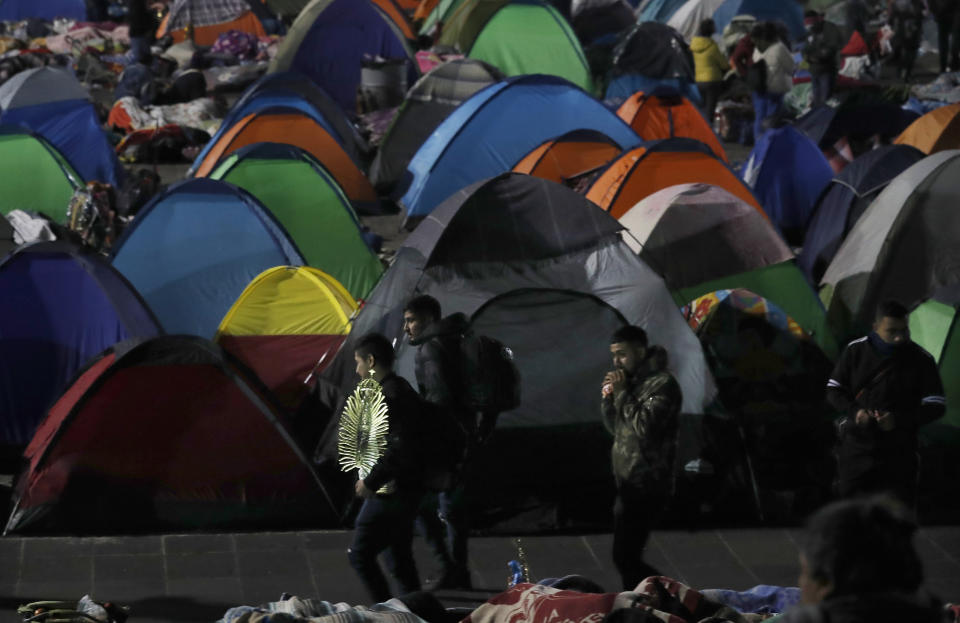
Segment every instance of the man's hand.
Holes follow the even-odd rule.
[[[894,415],[888,411],[880,412],[875,410],[874,417],[881,431],[887,432],[892,431],[895,427],[895,422]]]
[[[855,422],[857,426],[867,426],[873,416],[870,412],[864,409],[859,409],[856,414],[855,418]]]
[[[375,496],[375,492],[368,488],[365,484],[363,480],[358,479],[355,484],[355,493],[357,497],[366,498],[371,498]]]

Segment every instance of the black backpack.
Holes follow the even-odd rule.
[[[496,339],[467,330],[461,337],[460,344],[461,367],[464,395],[463,405],[474,411],[485,413],[499,413],[517,408],[521,400],[521,385],[520,374],[514,362],[512,350]]]

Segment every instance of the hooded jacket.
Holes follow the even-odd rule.
[[[715,41],[711,37],[695,36],[691,41],[690,47],[693,54],[695,67],[695,82],[720,82],[729,67],[728,62],[724,57]]]
[[[782,42],[776,41],[761,52],[758,48],[753,51],[753,62],[755,63],[762,59],[766,65],[766,89],[769,94],[785,94],[793,88],[793,75],[796,65],[790,52]]]
[[[420,395],[424,400],[438,406],[466,426],[469,419],[467,411],[463,406],[463,380],[460,374],[460,342],[462,336],[469,326],[467,318],[463,313],[455,313],[429,326],[418,338],[411,340],[411,344],[419,347],[415,359],[415,373]]]
[[[416,392],[405,379],[391,372],[381,380],[381,387],[388,409],[389,428],[384,453],[364,480],[365,485],[374,492],[392,481],[399,490],[416,491],[422,489],[427,469],[426,458],[431,450],[431,432],[426,420],[421,415],[421,401]]]
[[[682,393],[678,383],[657,358],[648,356],[628,379],[624,389],[601,399],[601,412],[604,425],[614,438],[611,454],[613,471],[619,487],[622,483],[649,491],[670,492],[672,482],[677,441],[678,416],[682,403]]]

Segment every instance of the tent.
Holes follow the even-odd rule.
[[[828,316],[839,336],[854,336],[869,329],[875,309],[881,301],[893,298],[910,307],[928,298],[941,289],[960,283],[960,249],[955,242],[959,238],[955,184],[960,174],[960,150],[947,150],[925,157],[892,180],[851,229],[827,269],[821,282],[821,296],[828,307]]]
[[[106,182],[118,188],[123,179],[123,170],[103,130],[86,90],[68,70],[50,67],[39,67],[18,73],[0,87],[0,124],[24,127],[42,136],[70,162],[84,180]]]
[[[29,464],[16,486],[14,507],[5,532],[117,534],[150,531],[250,529],[332,526],[338,523],[320,480],[301,451],[295,446],[276,409],[258,388],[259,383],[208,340],[187,336],[164,336],[134,344],[122,343],[93,362],[58,400],[24,453]]]
[[[791,244],[799,244],[802,240],[808,222],[812,215],[817,199],[833,177],[833,170],[823,154],[814,142],[790,125],[765,132],[758,141],[743,168],[742,178],[760,201],[771,221]]]
[[[223,316],[253,278],[268,268],[281,265],[304,265],[305,261],[282,227],[262,204],[245,191],[225,182],[203,178],[179,182],[153,198],[140,212],[113,248],[113,264],[140,292],[168,332],[212,337]]]
[[[5,214],[17,209],[42,212],[57,222],[64,223],[66,219],[66,210],[73,192],[84,184],[83,180],[57,150],[41,137],[24,130],[0,127],[0,213]]]
[[[18,245],[15,239],[15,231],[4,215],[0,213],[0,259],[16,249]]]
[[[655,22],[666,23],[675,12],[681,8],[687,0],[648,0],[639,7],[636,12],[638,22]]]
[[[694,61],[689,46],[677,32],[668,26],[654,22],[640,22],[624,35],[614,49],[612,65],[608,77],[605,99],[626,98],[639,91],[659,93],[668,88],[696,103],[701,103],[701,97],[695,83]]]
[[[589,65],[574,32],[562,15],[550,4],[543,0],[465,0],[452,17],[444,22],[438,44],[451,46],[472,58],[484,61],[496,67],[509,76],[529,74],[546,74],[559,76],[589,92],[593,87]]]
[[[211,179],[226,181],[249,192],[278,220],[296,245],[309,265],[323,270],[341,283],[356,298],[363,298],[372,289],[383,270],[379,259],[363,240],[358,219],[345,195],[328,171],[311,156],[297,147],[273,143],[254,143],[231,154],[210,175]]]
[[[239,121],[217,139],[202,160],[194,164],[195,177],[205,177],[213,171],[220,160],[243,147],[257,142],[270,142],[287,144],[301,148],[322,163],[334,177],[356,209],[361,212],[375,211],[379,201],[372,186],[357,164],[344,149],[335,137],[310,116],[296,109],[281,106],[264,109],[248,115]]]
[[[922,152],[908,145],[887,145],[867,152],[857,158],[832,180],[818,199],[808,226],[802,249],[797,258],[797,263],[814,285],[818,283],[844,238],[869,205],[891,180],[924,157]]]
[[[580,89],[561,78],[535,75],[508,78],[477,93],[447,117],[420,148],[407,167],[413,181],[399,202],[407,213],[408,224],[427,216],[435,206],[458,190],[477,181],[506,171],[522,157],[547,140],[577,129],[596,130],[610,137],[623,149],[639,143],[639,137],[613,113]]]
[[[555,182],[565,184],[575,189],[588,182],[598,171],[622,152],[621,147],[608,136],[594,131],[575,130],[557,138],[546,141],[521,159],[512,169],[515,172],[532,175]]]
[[[132,286],[100,256],[83,248],[60,242],[46,242],[24,246],[0,263],[0,385],[0,444],[23,446],[27,444],[45,413],[88,360],[119,341],[134,337],[154,337],[162,332],[156,320]]]
[[[917,119],[898,136],[894,142],[898,144],[912,145],[926,154],[931,154],[944,150],[960,148],[960,103],[954,103],[934,109]]]
[[[625,239],[647,264],[661,275],[679,305],[684,305],[696,298],[718,290],[745,288],[766,298],[785,310],[828,356],[837,355],[837,345],[827,325],[825,311],[817,296],[793,261],[793,254],[767,220],[756,208],[721,188],[704,184],[684,184],[666,188],[645,198],[618,219],[631,232]]]
[[[624,152],[597,177],[587,191],[586,197],[618,218],[642,199],[666,187],[689,183],[705,183],[721,187],[761,211],[761,205],[746,186],[741,182],[725,163],[715,156],[708,146],[692,139],[676,138],[651,142]]]
[[[248,0],[175,0],[157,31],[156,36],[160,38],[168,34],[172,36],[175,44],[187,40],[187,28],[193,28],[192,40],[198,45],[205,46],[213,45],[220,34],[228,32],[232,30],[251,33],[257,36],[267,36],[264,27],[252,9],[252,3]]]
[[[454,109],[478,91],[504,78],[501,71],[482,61],[464,58],[449,61],[438,66],[425,75],[409,90],[392,123],[381,142],[375,158],[370,168],[370,180],[378,190],[391,191],[400,183],[408,163],[419,148],[442,121],[448,117]]]
[[[956,381],[960,374],[960,340],[957,329],[958,321],[957,311],[960,306],[960,288],[952,287],[938,291],[911,311],[909,318],[909,324],[911,339],[922,347],[937,360],[946,396],[947,413],[942,423],[956,427],[960,426],[960,386]]]
[[[636,20],[632,7],[624,0],[588,0],[580,2],[572,2],[570,22],[577,37],[583,46],[612,44],[619,33],[632,27]]]
[[[315,268],[283,266],[269,269],[260,274],[247,286],[220,323],[214,341],[252,370],[266,385],[285,407],[295,408],[305,396],[307,378],[322,371],[331,362],[350,331],[350,322],[358,308],[356,301],[336,279]]]
[[[917,118],[917,114],[890,102],[876,101],[858,101],[854,94],[837,106],[822,105],[810,111],[795,122],[795,127],[807,136],[823,150],[831,148],[841,139],[856,143],[868,142],[872,145],[874,135],[879,137],[884,143],[889,142],[902,133]]]
[[[34,0],[3,0],[0,4],[0,22],[5,21],[15,22],[32,18],[37,18],[52,21],[57,18],[67,18],[79,21],[87,21],[89,18],[86,0],[45,0],[41,2]]]
[[[280,72],[264,75],[245,90],[243,94],[232,107],[211,140],[203,148],[188,172],[188,176],[193,176],[198,165],[204,161],[209,151],[228,130],[247,116],[269,108],[280,107],[298,109],[313,119],[332,135],[353,161],[361,162],[368,149],[364,141],[341,107],[322,89],[304,76],[295,72]]]
[[[688,39],[695,35],[701,21],[708,18],[714,19],[719,33],[737,16],[750,15],[761,21],[779,21],[785,24],[794,38],[799,40],[805,33],[803,18],[803,6],[795,0],[686,0],[665,22]]]
[[[418,68],[406,39],[413,38],[412,31],[403,29],[373,0],[312,0],[300,13],[282,42],[275,58],[271,61],[269,73],[294,70],[305,75],[322,88],[349,113],[355,111],[357,90],[361,81],[361,67],[364,56],[392,59],[407,59],[407,84],[413,84],[418,76]]]
[[[598,343],[621,316],[625,321],[646,327],[655,341],[666,347],[684,394],[684,413],[698,413],[713,396],[712,384],[701,353],[662,282],[619,238],[620,225],[578,194],[558,184],[526,175],[507,173],[460,190],[437,208],[406,240],[355,321],[351,336],[376,330],[399,342],[397,372],[412,380],[414,352],[402,335],[402,308],[409,296],[426,293],[439,299],[445,314],[457,312],[484,318],[484,303],[491,314],[481,330],[505,337],[516,354],[522,380],[523,402],[519,408],[501,415],[484,463],[476,471],[484,480],[469,485],[479,523],[512,517],[529,508],[553,509],[578,504],[581,511],[606,513],[605,504],[586,510],[580,496],[590,498],[608,477],[609,439],[602,430],[596,405],[596,386],[589,382],[610,357],[604,344]],[[346,391],[354,382],[351,337],[325,376]],[[537,470],[516,470],[517,463],[537,456]],[[546,524],[555,528],[562,519],[553,514]],[[515,294],[498,306],[496,296]],[[549,494],[558,496],[533,502],[530,498]],[[560,351],[573,354],[566,356],[546,356]],[[557,378],[578,380],[558,384]]]
[[[679,137],[693,138],[709,146],[715,155],[724,161],[728,161],[725,151],[710,124],[696,106],[685,97],[673,94],[658,95],[641,91],[632,95],[621,104],[617,111],[618,116],[626,122],[645,141]]]

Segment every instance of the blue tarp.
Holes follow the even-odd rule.
[[[99,122],[95,111],[90,101],[77,99],[46,103],[10,109],[0,114],[0,124],[26,127],[44,138],[58,150],[84,180],[105,182],[119,188],[125,174]]]
[[[115,246],[113,265],[137,288],[168,332],[189,334],[212,338],[224,315],[253,278],[267,268],[283,265],[305,265],[304,260],[284,229],[251,194],[226,182],[198,178],[177,183],[145,206]]]
[[[664,79],[652,78],[632,73],[628,73],[613,79],[608,84],[605,95],[606,100],[618,98],[625,100],[639,91],[650,93],[657,91],[673,92],[682,95],[695,104],[702,103],[701,95],[695,83],[679,78],[668,78]]]
[[[725,0],[715,12],[713,16],[718,32],[722,32],[723,28],[737,15],[752,15],[759,21],[780,21],[786,24],[792,36],[796,39],[804,38],[805,32],[803,21],[803,4],[794,0]]]
[[[0,444],[24,445],[30,441],[38,423],[75,376],[89,360],[118,341],[134,337],[152,337],[161,333],[160,327],[133,288],[104,260],[98,256],[64,243],[40,243],[25,247],[7,258],[0,266],[0,416]]]
[[[817,198],[833,177],[833,170],[823,154],[811,140],[791,126],[766,131],[751,153],[741,176],[751,188],[775,227],[789,238],[791,233],[803,232],[812,214]]]
[[[88,14],[85,0],[0,0],[0,21],[17,21],[30,18],[39,18],[51,21],[58,17],[70,18],[81,21],[88,21]]]
[[[408,58],[407,85],[412,86],[418,77],[417,65],[407,48],[388,22],[388,17],[384,15],[368,0],[335,0],[319,14],[301,43],[294,57],[291,68],[307,76],[327,92],[347,111],[355,111],[357,89],[360,84],[361,63],[365,55],[372,57],[378,56],[389,59]]]
[[[797,257],[797,265],[814,285],[819,281],[846,235],[867,206],[886,186],[892,179],[924,157],[922,152],[909,145],[888,145],[867,152],[855,159],[833,180],[821,196],[807,230],[801,253]]]
[[[553,76],[531,75],[508,78],[481,90],[452,112],[417,151],[407,168],[412,181],[400,202],[406,211],[408,219],[418,219],[427,215],[442,201],[457,191],[475,182],[510,170],[521,158],[546,141],[574,130],[594,130],[607,136],[623,149],[642,142],[634,131],[601,103],[568,81]]]

